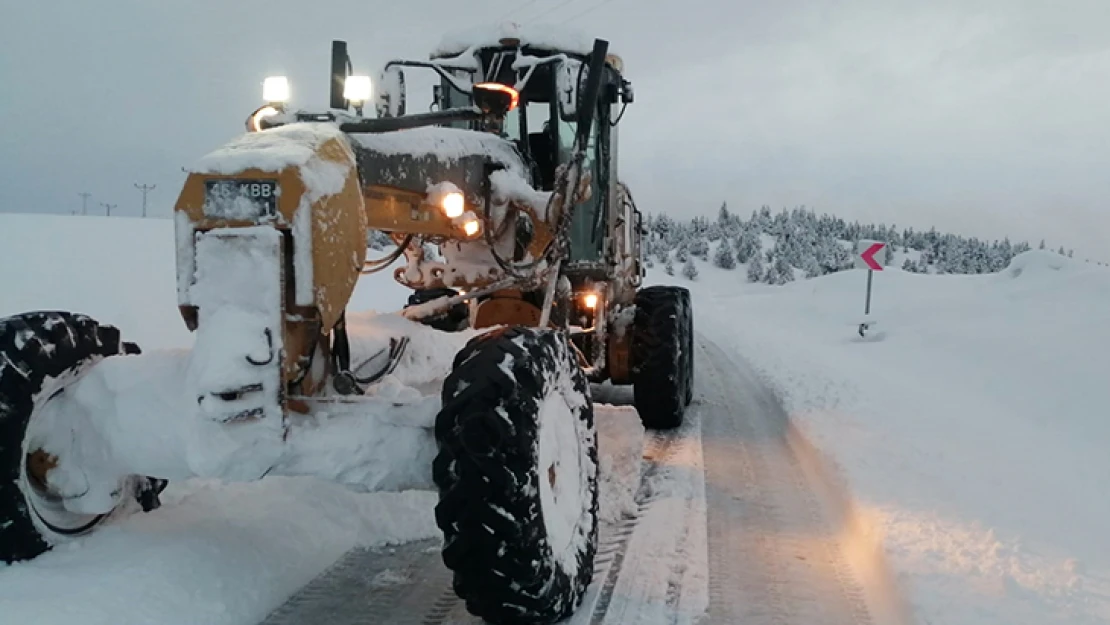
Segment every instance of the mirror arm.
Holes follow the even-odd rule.
[[[451,84],[454,88],[463,93],[471,95],[472,91],[469,86],[464,86],[458,82],[455,77],[447,72],[452,71],[464,71],[473,75],[477,71],[473,68],[417,61],[393,60],[386,64],[383,71],[395,65],[406,67],[428,68],[434,71]]]

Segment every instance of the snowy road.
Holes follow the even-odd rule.
[[[699,337],[696,394],[685,425],[675,432],[647,437],[634,514],[619,523],[603,525],[595,580],[579,613],[568,622],[577,625],[742,623],[746,625],[822,623],[831,625],[905,622],[885,565],[863,537],[852,535],[848,497],[825,471],[818,453],[798,438],[777,398],[763,386],[746,364],[736,362],[716,346]],[[436,540],[386,548],[353,550],[266,619],[263,625],[322,622],[338,625],[385,623],[424,625],[470,625],[482,622],[469,615],[450,589],[450,576],[440,559]],[[619,402],[624,389],[604,389],[610,394]]]

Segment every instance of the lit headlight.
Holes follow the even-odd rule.
[[[354,75],[350,75],[345,78],[343,98],[355,103],[362,103],[367,101],[371,98],[372,88],[370,76]]]
[[[288,79],[284,76],[272,76],[266,78],[263,83],[263,100],[272,104],[283,104],[289,100],[290,92]]]
[[[463,215],[465,208],[465,199],[461,192],[449,192],[443,196],[441,203],[445,214],[449,218],[454,219]]]
[[[480,224],[478,220],[472,220],[466,221],[463,225],[463,230],[467,237],[474,237],[479,233],[480,229]]]
[[[587,293],[583,298],[583,303],[586,308],[591,310],[595,309],[598,303],[599,298],[596,293]]]

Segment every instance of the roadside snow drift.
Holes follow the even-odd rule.
[[[703,264],[697,281],[677,280],[693,289],[697,329],[726,349],[753,363],[783,396],[792,417],[818,447],[834,458],[857,497],[865,529],[880,536],[920,623],[1071,625],[1110,622],[1110,497],[1109,418],[1110,374],[1110,270],[1036,250],[1018,256],[1002,273],[973,276],[928,276],[891,269],[875,274],[872,316],[880,321],[863,340],[855,333],[862,316],[867,275],[859,269],[777,287],[746,283],[744,266],[728,272]],[[657,271],[652,281],[676,280]]]

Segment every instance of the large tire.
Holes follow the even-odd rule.
[[[580,604],[592,577],[598,537],[598,469],[597,440],[588,381],[577,363],[564,332],[513,327],[491,331],[473,339],[458,354],[443,389],[443,407],[437,417],[435,433],[439,448],[432,474],[440,494],[435,517],[445,537],[442,560],[453,573],[453,588],[472,614],[497,624],[552,623],[570,616]]]
[[[643,424],[647,429],[670,429],[682,425],[686,408],[693,396],[693,355],[692,320],[689,290],[684,287],[653,286],[638,290],[635,300],[636,311],[633,328],[631,377],[634,389],[634,402]]]
[[[469,328],[469,308],[466,303],[459,303],[444,312],[434,316],[421,319],[418,322],[436,329],[447,332],[457,332]],[[436,288],[434,289],[420,289],[413,292],[408,298],[405,308],[414,306],[446,296],[458,296],[458,291],[448,288]]]
[[[41,401],[63,391],[65,383],[74,379],[97,361],[110,356],[139,353],[138,345],[122,341],[116,327],[99,324],[87,316],[61,312],[34,312],[0,320],[0,559],[8,563],[34,558],[57,544],[91,531],[109,515],[79,515],[62,511],[48,511],[49,497],[37,495],[29,467],[33,460],[25,446],[28,427]],[[158,494],[165,485],[165,481],[134,477],[124,479],[123,489],[147,510],[158,507]]]

